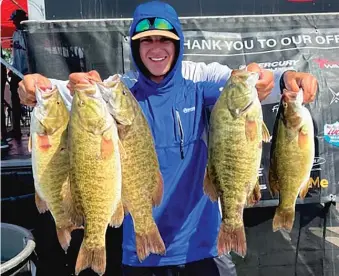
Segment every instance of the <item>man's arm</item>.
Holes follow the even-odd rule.
[[[220,86],[219,88],[224,86],[231,75],[232,71],[228,66],[219,64],[220,63],[215,62],[208,64],[201,62],[183,61],[182,66],[182,71],[184,78],[191,80],[195,82],[212,82]],[[273,72],[274,76],[274,81],[275,85],[272,91],[268,97],[262,101],[262,105],[280,102],[280,96],[281,92],[280,87],[280,81],[281,77],[285,70],[276,70]],[[215,92],[208,95],[209,92],[205,94],[206,102],[210,103],[216,101],[219,94]],[[214,89],[206,89],[206,91],[217,91]]]
[[[222,65],[216,62],[208,64],[202,62],[182,61],[182,73],[184,78],[190,80],[194,82],[200,82],[204,81],[217,83],[222,86],[226,83],[232,72],[232,70],[226,65]]]

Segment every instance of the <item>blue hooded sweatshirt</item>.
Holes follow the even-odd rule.
[[[166,247],[166,256],[150,254],[141,264],[137,257],[135,243],[135,235],[131,215],[126,216],[123,225],[123,264],[133,266],[152,266],[177,265],[217,256],[216,242],[221,219],[219,211],[218,203],[212,203],[203,192],[203,182],[207,158],[207,148],[203,138],[206,125],[205,109],[214,104],[220,94],[219,90],[220,84],[201,82],[197,83],[183,78],[181,69],[184,47],[184,39],[179,19],[174,9],[168,4],[154,1],[139,5],[136,9],[130,31],[130,37],[134,35],[135,26],[141,19],[158,17],[167,19],[174,27],[180,39],[180,44],[177,48],[178,56],[172,69],[160,83],[153,82],[143,74],[143,70],[136,60],[140,60],[138,49],[131,40],[131,49],[134,62],[139,73],[138,80],[131,90],[138,101],[147,119],[152,132],[164,182],[164,192],[161,204],[153,209],[153,215]]]

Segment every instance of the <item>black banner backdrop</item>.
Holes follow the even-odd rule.
[[[251,62],[258,62],[261,67],[274,70],[281,69],[291,69],[310,72],[316,76],[319,82],[319,92],[315,101],[307,106],[311,112],[315,127],[316,156],[309,183],[311,189],[304,200],[297,199],[297,204],[338,201],[339,185],[339,33],[338,25],[339,13],[331,14],[309,14],[266,16],[199,17],[181,18],[185,37],[185,60],[200,61],[207,63],[216,62],[227,65],[232,68],[241,68]],[[121,74],[133,69],[130,58],[128,29],[131,21],[127,19],[117,19],[113,20],[85,20],[25,22],[31,71],[40,73],[51,78],[66,80],[70,72],[97,70],[104,79],[116,73]],[[262,199],[256,206],[273,206],[278,204],[278,198],[272,199],[268,191],[268,172],[270,143],[265,145],[260,172]],[[278,108],[277,103],[263,105],[264,119],[271,133]]]

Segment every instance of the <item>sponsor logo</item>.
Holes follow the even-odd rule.
[[[268,62],[258,63],[258,64],[261,68],[266,69],[273,69],[271,70],[283,68],[286,69],[293,69],[299,61],[300,60],[289,60],[281,61],[282,60],[278,61]],[[243,65],[239,66],[239,69],[245,69],[246,67],[246,65]]]
[[[272,111],[273,113],[277,113],[279,109],[279,104],[277,104],[272,107]]]
[[[187,113],[195,111],[195,107],[194,106],[189,108],[184,108],[183,111],[185,113]]]
[[[339,121],[333,124],[325,124],[324,127],[324,137],[325,141],[335,146],[339,147]]]
[[[326,159],[321,157],[315,157],[314,160],[313,164],[312,171],[321,171],[320,165],[324,164],[325,162],[326,164]]]
[[[318,58],[313,60],[313,61],[317,63],[321,69],[339,69],[339,61],[331,61],[327,59]]]
[[[330,103],[330,105],[333,103],[338,103],[339,101],[339,92],[334,91],[332,88],[329,88],[330,92],[332,93],[333,97]]]
[[[309,178],[308,185],[309,188],[327,188],[328,186],[328,180],[326,179],[320,179],[319,175],[318,177],[315,178],[315,179],[311,177]]]

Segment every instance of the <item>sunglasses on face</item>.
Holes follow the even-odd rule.
[[[167,20],[160,18],[155,18],[153,24],[153,26],[151,23],[149,19],[144,19],[139,22],[136,26],[136,28],[135,32],[137,33],[142,32],[149,30],[155,29],[160,30],[173,30],[174,28]]]

